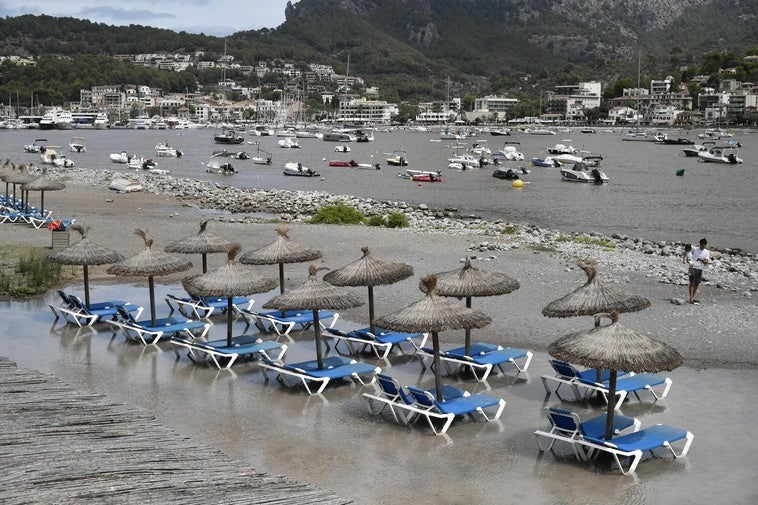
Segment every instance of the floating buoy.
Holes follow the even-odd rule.
[[[676,171],[676,175],[679,176],[683,176],[685,172],[685,169],[677,169]]]
[[[422,186],[422,182],[418,182],[418,186],[421,187]]]
[[[523,181],[519,180],[514,180],[512,184],[513,187],[515,188],[519,188],[523,186]]]

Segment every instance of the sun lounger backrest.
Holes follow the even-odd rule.
[[[123,319],[123,321],[134,324],[138,323],[137,322],[127,308],[122,305],[116,305],[116,310],[119,317]]]
[[[68,295],[69,301],[73,308],[74,308],[85,314],[90,314],[89,310],[78,296],[74,295]]]
[[[551,423],[557,430],[568,433],[575,433],[579,428],[579,421],[577,415],[569,411],[552,407],[549,408],[548,416]]]
[[[62,301],[64,306],[67,307],[72,307],[73,305],[68,295],[62,290],[57,290],[57,292]]]
[[[430,408],[435,407],[436,401],[433,395],[427,391],[416,388],[412,386],[408,386],[408,390],[412,396],[415,402],[425,407]]]
[[[549,362],[555,371],[562,376],[569,378],[574,378],[578,376],[578,371],[574,366],[567,362],[555,359],[551,359]]]

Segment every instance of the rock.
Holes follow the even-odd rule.
[[[669,301],[673,304],[680,305],[684,305],[688,303],[683,299],[679,298],[678,298],[673,298]]]

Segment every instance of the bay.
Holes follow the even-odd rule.
[[[706,236],[712,249],[735,248],[758,253],[758,238],[755,233],[758,210],[756,163],[758,156],[756,131],[734,130],[734,140],[742,144],[739,155],[745,162],[739,165],[709,164],[684,156],[682,146],[621,141],[621,130],[591,134],[559,132],[554,136],[520,134],[509,137],[482,136],[463,140],[467,143],[482,141],[494,152],[503,147],[503,142],[520,142],[515,147],[524,154],[524,162],[506,162],[507,166],[530,168],[531,174],[523,175],[524,187],[514,188],[510,181],[492,178],[493,166],[477,170],[459,171],[446,168],[455,141],[439,139],[439,133],[407,130],[377,131],[373,142],[350,144],[351,153],[335,152],[336,143],[314,138],[298,139],[299,149],[278,148],[278,138],[246,135],[244,145],[224,146],[213,144],[213,129],[190,130],[70,130],[66,131],[0,130],[0,149],[13,163],[40,163],[39,155],[24,153],[22,147],[38,138],[46,138],[49,145],[61,146],[61,151],[80,167],[130,173],[129,168],[110,162],[109,155],[123,150],[138,156],[153,158],[163,168],[170,170],[170,175],[248,188],[317,191],[426,205],[432,208],[457,208],[462,216],[538,225],[543,228],[568,232],[597,232],[608,235],[613,233],[646,239],[695,243]],[[559,169],[530,166],[531,157],[546,157],[547,149],[559,142],[603,156],[603,168],[611,182],[601,186],[561,181]],[[256,155],[258,147],[272,154],[272,165],[256,165],[250,160],[230,160],[238,172],[230,177],[204,171],[213,151],[224,149]],[[442,171],[441,183],[417,183],[398,176],[404,169],[386,165],[386,159],[395,150],[404,150],[411,169]],[[286,177],[281,173],[286,162],[298,162],[321,173],[320,177]],[[380,171],[327,166],[330,159],[382,165]],[[156,158],[155,144],[164,142],[184,152],[181,158]],[[72,136],[85,136],[86,153],[67,152]],[[684,137],[696,141],[701,130],[684,131],[668,129],[669,138]],[[684,169],[684,176],[675,175],[678,169]]]

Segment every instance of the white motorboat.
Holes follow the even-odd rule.
[[[334,151],[344,153],[351,152],[351,150],[350,146],[344,144],[340,144],[340,145],[335,146]]]
[[[44,164],[60,166],[66,166],[65,164],[59,165],[55,161],[62,157],[66,158],[59,152],[60,146],[45,146],[44,150],[40,153],[41,163]],[[73,162],[69,162],[72,163],[68,166],[73,166]]]
[[[723,147],[715,146],[706,151],[702,151],[697,154],[700,161],[712,163],[733,164],[739,164],[743,162],[743,160],[737,156],[736,151],[729,147]]]
[[[322,140],[327,141],[342,142],[340,143],[348,142],[352,142],[356,140],[356,137],[350,133],[346,132],[338,131],[334,131],[330,132],[323,133]]]
[[[129,163],[132,156],[125,151],[121,151],[120,153],[113,153],[109,156],[111,161],[115,163],[120,163],[125,164]]]
[[[154,145],[157,157],[175,157],[179,158],[183,155],[182,151],[170,146],[165,142]]]
[[[524,155],[514,146],[520,144],[517,142],[506,142],[501,150],[497,151],[493,156],[495,157],[502,158],[509,161],[524,161]]]
[[[285,164],[283,174],[289,176],[294,176],[313,177],[320,176],[320,173],[312,170],[304,166],[298,162],[290,162]]]
[[[234,168],[230,162],[223,160],[223,157],[216,156],[212,156],[210,161],[206,165],[206,173],[216,173],[220,175],[231,175],[238,172]]]
[[[93,122],[93,129],[105,129],[109,127],[109,123],[108,116],[104,113],[101,112],[96,115]]]
[[[121,178],[114,178],[109,185],[109,189],[117,191],[121,193],[135,192],[143,190],[141,183],[127,179]]]
[[[215,143],[220,144],[240,144],[244,142],[244,136],[238,133],[234,129],[224,127],[219,131],[215,133],[213,139]]]
[[[71,141],[69,145],[70,152],[86,152],[85,139],[84,137],[72,137]]]
[[[127,167],[131,169],[138,170],[148,170],[156,168],[159,165],[150,158],[135,157],[131,157],[127,163]]]
[[[148,174],[149,173],[153,175],[166,175],[170,173],[170,170],[166,169],[156,168],[152,168],[148,170]]]
[[[732,134],[726,131],[722,130],[717,130],[711,129],[704,132],[705,133],[698,134],[698,138],[708,140],[719,140],[723,138],[732,138]]]
[[[389,157],[385,160],[387,164],[393,166],[408,166],[408,161],[407,156],[405,151],[399,150],[388,154]]]
[[[700,152],[706,152],[711,148],[715,146],[715,142],[710,142],[706,141],[701,144],[693,144],[683,149],[685,157],[692,157],[697,158]]]
[[[272,162],[272,157],[271,153],[261,149],[259,141],[254,143],[257,145],[257,154],[251,158],[254,164],[261,164],[270,165]]]
[[[627,131],[622,137],[622,141],[633,141],[654,142],[663,143],[667,137],[665,133],[659,133],[648,131],[641,131],[636,129]]]
[[[47,139],[35,139],[33,143],[31,144],[24,145],[24,151],[28,153],[37,153],[41,154],[45,149],[45,144],[47,143]]]
[[[603,171],[597,166],[592,167],[583,162],[579,162],[574,164],[571,168],[565,167],[560,168],[562,180],[572,182],[579,182],[601,184],[609,182],[609,179]]]
[[[491,136],[509,136],[511,135],[510,130],[506,129],[490,129],[489,132]]]
[[[559,143],[551,147],[547,148],[547,152],[552,155],[569,154],[575,154],[578,150],[572,146]]]
[[[285,137],[278,141],[278,146],[281,148],[300,148],[300,146],[298,142],[296,137]]]
[[[557,133],[554,131],[549,129],[543,128],[528,128],[524,130],[524,132],[533,135],[554,135]]]
[[[469,151],[473,154],[477,156],[488,156],[492,154],[491,150],[486,144],[487,140],[478,140],[473,142]]]

